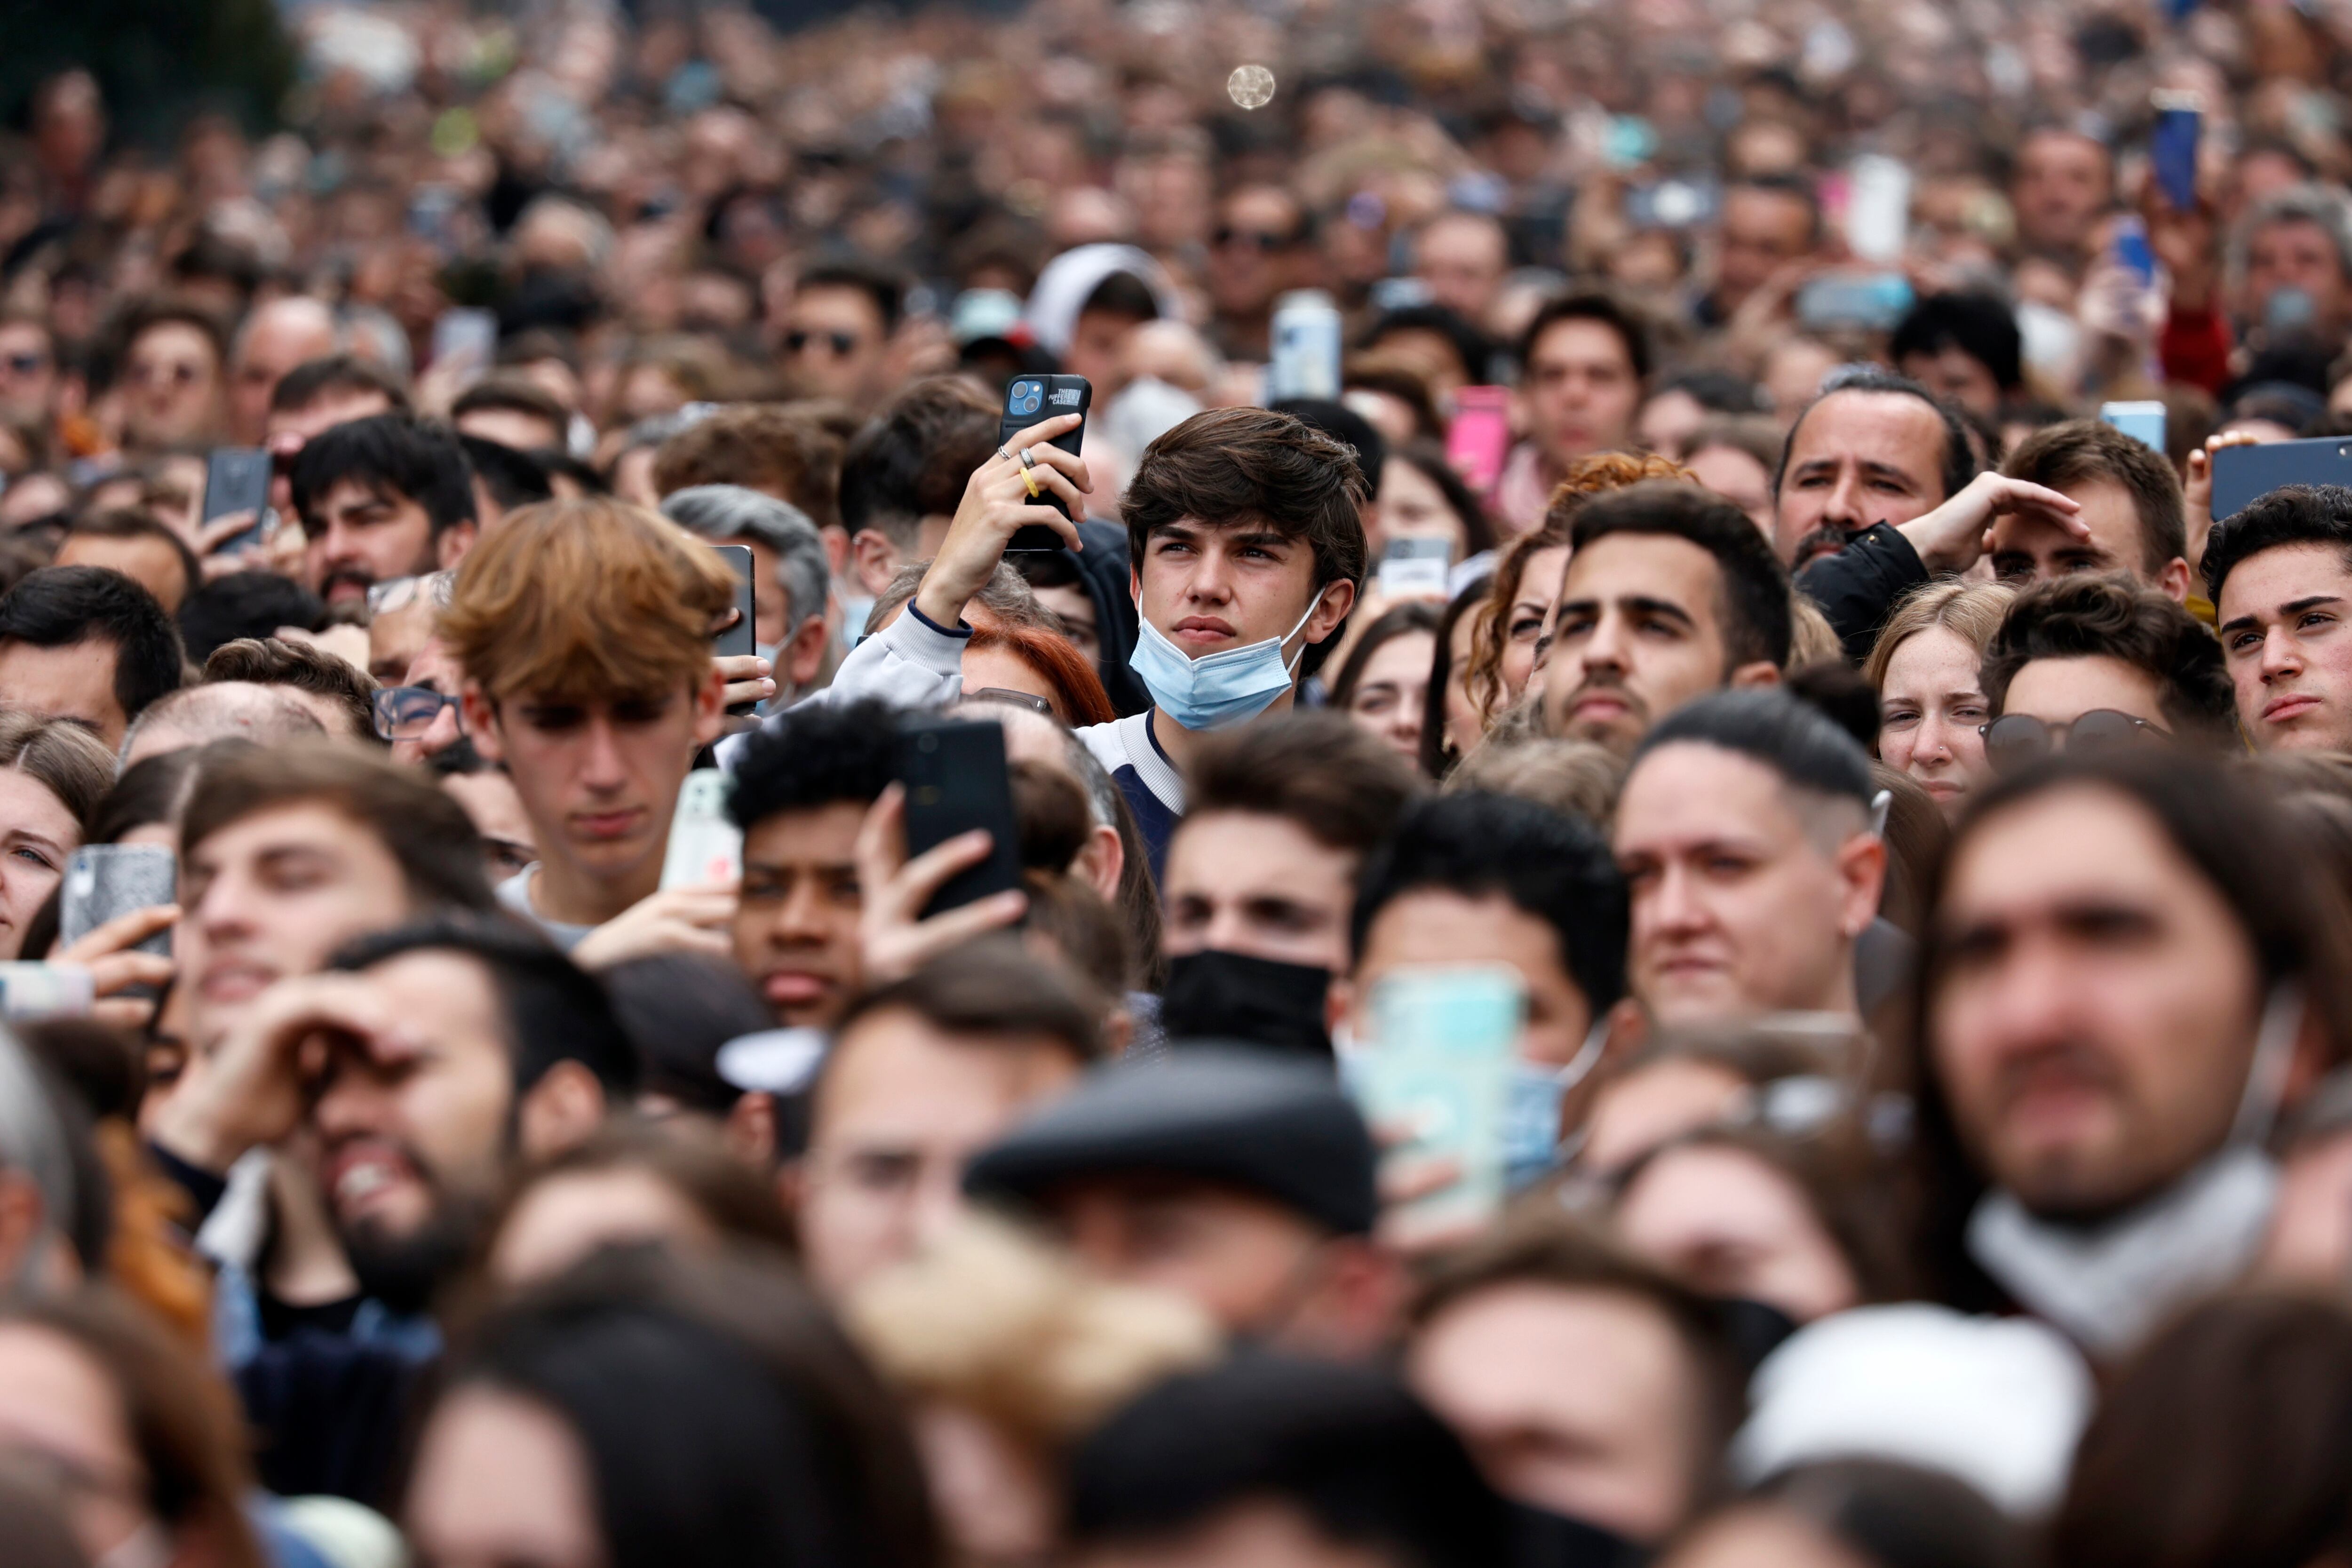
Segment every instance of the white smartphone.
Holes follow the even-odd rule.
[[[1439,536],[1404,536],[1388,541],[1379,570],[1379,588],[1384,597],[1444,597],[1453,542]]]
[[[668,837],[659,888],[665,889],[734,880],[740,876],[742,835],[727,813],[729,778],[718,769],[699,769],[690,772],[683,783]]]
[[[1858,258],[1881,267],[1892,267],[1900,260],[1907,245],[1911,178],[1909,168],[1895,159],[1877,154],[1858,156],[1850,167],[1845,227],[1848,245]]]

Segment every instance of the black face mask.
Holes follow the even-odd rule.
[[[1218,950],[1206,950],[1171,959],[1160,1016],[1169,1040],[1214,1038],[1330,1058],[1333,1049],[1325,1023],[1325,1001],[1330,980],[1329,970]]]
[[[1642,1568],[1649,1554],[1631,1542],[1582,1521],[1521,1503],[1507,1502],[1511,1541],[1508,1568]]]

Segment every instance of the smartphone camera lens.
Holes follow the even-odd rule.
[[[1037,412],[1042,405],[1042,388],[1040,384],[1025,382],[1015,384],[1012,406],[1016,414],[1030,414]]]

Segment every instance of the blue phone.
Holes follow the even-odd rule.
[[[2152,174],[2174,211],[2193,211],[2197,199],[2197,170],[2202,116],[2200,109],[2188,102],[2165,103],[2160,94],[2149,146]]]
[[[2132,272],[2143,285],[2152,284],[2155,279],[2156,261],[2144,224],[2135,216],[2117,220],[2110,252],[2117,263]]]
[[[2162,402],[2154,400],[2107,401],[2100,406],[2099,417],[2105,423],[2138,440],[2159,454],[2166,453],[2167,407]]]

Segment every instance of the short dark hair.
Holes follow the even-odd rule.
[[[1731,502],[1698,486],[1676,480],[1647,480],[1589,499],[1576,512],[1570,525],[1571,558],[1597,540],[1616,533],[1664,535],[1683,539],[1706,551],[1717,563],[1720,582],[1717,608],[1727,668],[1752,662],[1787,663],[1794,631],[1788,570],[1755,523]]]
[[[480,479],[500,509],[508,510],[555,499],[548,466],[537,453],[518,448],[491,439],[460,433],[457,438],[471,475]]]
[[[1364,475],[1369,493],[1377,497],[1389,447],[1383,435],[1360,414],[1338,400],[1299,397],[1282,399],[1268,406],[1297,417],[1351,448]]]
[[[295,689],[328,699],[340,710],[353,736],[374,740],[372,698],[377,685],[373,677],[341,658],[312,646],[272,637],[235,639],[220,646],[205,660],[201,679],[202,682],[239,681]]]
[[[896,331],[903,312],[906,281],[898,273],[863,260],[846,259],[824,263],[802,272],[794,284],[795,292],[818,288],[849,288],[864,293],[875,305],[886,333]]]
[[[2129,493],[2140,528],[2143,572],[2152,577],[2172,560],[2186,556],[2183,489],[2176,470],[2163,454],[2099,419],[2077,419],[2042,427],[2022,440],[2002,465],[2001,471],[2009,477],[2053,489],[2099,479],[2119,484]]]
[[[1305,710],[1201,737],[1185,769],[1188,818],[1222,811],[1282,816],[1329,847],[1366,854],[1387,838],[1422,785],[1402,758],[1341,713]]]
[[[1938,464],[1944,500],[1958,494],[1979,472],[1978,458],[1960,412],[1916,381],[1876,366],[1833,371],[1821,392],[1807,404],[1791,425],[1772,474],[1772,494],[1778,499],[1797,436],[1808,417],[1831,397],[1853,392],[1908,396],[1924,403],[1936,414],[1943,427],[1944,445]]]
[[[1559,942],[1562,966],[1582,993],[1596,1020],[1624,994],[1629,909],[1627,889],[1605,839],[1593,826],[1514,796],[1466,790],[1419,802],[1406,811],[1390,843],[1371,857],[1361,876],[1350,923],[1350,948],[1360,961],[1369,931],[1381,910],[1399,897],[1422,889],[1439,889],[1475,899],[1498,893],[1521,910],[1549,922]]]
[[[310,441],[296,458],[289,477],[295,510],[308,525],[317,506],[337,484],[349,479],[376,492],[391,491],[413,500],[425,511],[434,536],[477,518],[469,469],[462,447],[449,428],[404,413],[389,413],[338,424]]]
[[[628,1094],[637,1079],[636,1056],[603,986],[539,932],[501,916],[440,914],[353,939],[329,959],[328,969],[359,973],[412,952],[449,952],[475,960],[488,971],[504,1012],[517,1095],[526,1092],[559,1062],[574,1061],[590,1069],[611,1098]]]
[[[1391,332],[1412,331],[1428,333],[1444,339],[1453,348],[1466,374],[1475,382],[1486,376],[1495,346],[1483,331],[1451,308],[1433,303],[1396,308],[1383,312],[1358,337],[1357,348],[1371,349]]]
[[[2021,384],[2021,336],[2010,305],[1993,294],[1969,291],[1949,291],[1928,295],[1917,300],[1896,326],[1888,345],[1887,358],[1897,366],[1911,354],[1937,355],[1953,347],[1984,365],[2004,395],[2016,391]]]
[[[728,810],[738,826],[747,831],[778,813],[812,810],[839,803],[869,805],[891,781],[897,727],[893,712],[877,701],[836,705],[807,704],[776,716],[750,736],[734,767]]]
[[[1131,561],[1144,563],[1152,532],[1188,517],[1213,524],[1249,518],[1311,546],[1317,589],[1341,579],[1361,588],[1370,553],[1360,512],[1370,490],[1351,449],[1295,416],[1263,408],[1236,406],[1204,411],[1181,421],[1145,448],[1123,500]],[[1311,675],[1336,639],[1328,637],[1303,652],[1297,672]]]
[[[412,408],[409,396],[398,379],[373,361],[349,353],[335,353],[304,362],[288,372],[274,386],[268,407],[272,413],[297,412],[334,394],[355,395],[373,393],[386,398],[393,412],[406,413]]]
[[[197,585],[180,607],[178,622],[189,659],[202,661],[222,644],[242,637],[269,637],[282,626],[314,631],[320,629],[326,611],[322,600],[300,584],[275,572],[256,570],[231,574]]]
[[[1633,313],[1605,294],[1586,291],[1549,300],[1537,312],[1517,341],[1517,354],[1522,367],[1528,363],[1546,331],[1563,321],[1590,321],[1602,325],[1615,333],[1622,342],[1637,381],[1646,381],[1653,366],[1654,359],[1648,330]]]
[[[2272,490],[2230,517],[2213,523],[2200,562],[2209,598],[2218,607],[2224,583],[2234,566],[2253,554],[2288,544],[2313,543],[2334,547],[2347,571],[2352,571],[2352,487],[2293,485]]]
[[[1480,1568],[1509,1560],[1511,1514],[1481,1475],[1459,1438],[1388,1371],[1250,1350],[1202,1371],[1181,1373],[1145,1391],[1078,1443],[1069,1460],[1069,1529],[1081,1545],[1156,1541],[1206,1522],[1234,1505],[1269,1497],[1297,1509],[1320,1532],[1357,1548],[1357,1554],[1405,1568]]]
[[[1083,300],[1077,314],[1097,312],[1125,317],[1139,322],[1156,320],[1160,314],[1159,300],[1147,282],[1131,272],[1121,269],[1107,273]]]
[[[114,508],[81,516],[67,529],[66,540],[79,537],[122,541],[147,540],[163,543],[174,552],[184,573],[184,588],[182,604],[204,584],[203,566],[181,532],[163,523],[148,511],[135,508]]]
[[[1769,768],[1790,785],[1832,798],[1846,798],[1866,809],[1877,793],[1867,753],[1851,733],[1821,708],[1783,689],[1763,688],[1717,690],[1699,697],[1674,710],[1651,728],[1633,754],[1632,768],[1659,748],[1678,743],[1705,744],[1748,757]]]
[[[1044,1036],[1066,1046],[1073,1060],[1082,1067],[1102,1057],[1104,1048],[1097,1010],[1065,969],[1029,955],[1015,938],[984,938],[948,951],[901,980],[865,991],[848,1004],[832,1030],[836,1050],[859,1021],[891,1009],[911,1011],[945,1034],[985,1036]]]
[[[149,591],[118,572],[87,565],[43,567],[30,574],[0,598],[0,642],[14,640],[44,648],[64,647],[92,638],[111,642],[116,650],[112,693],[127,721],[135,719],[147,705],[181,686],[184,671],[184,646],[173,622]]]
[[[122,363],[127,365],[131,350],[141,337],[155,328],[166,325],[184,325],[197,331],[211,346],[217,368],[226,371],[228,360],[229,332],[218,315],[192,299],[156,297],[134,302],[121,316],[116,339]]]
[[[2037,659],[2103,657],[2116,658],[2151,676],[2158,682],[2160,708],[2184,739],[2212,746],[2225,745],[2236,733],[2235,693],[2220,644],[2200,622],[2168,596],[2117,575],[2076,574],[2033,584],[2019,592],[1985,652],[1981,679],[1995,714],[2004,712],[2007,690],[2020,668]]]
[[[922,516],[953,514],[971,473],[992,456],[1001,422],[996,405],[961,376],[935,376],[912,384],[850,442],[840,464],[839,516],[851,535],[873,527],[902,550],[912,551],[918,543],[918,525]]]
[[[1810,225],[1808,244],[1816,246],[1820,241],[1822,217],[1820,195],[1811,180],[1796,173],[1759,173],[1746,174],[1728,182],[1725,190],[1725,198],[1742,189],[1794,199],[1806,206]]]
[[[452,423],[465,415],[475,411],[490,410],[519,413],[548,422],[557,434],[553,445],[562,446],[570,423],[570,412],[541,385],[520,374],[489,375],[463,391],[451,402],[449,411]]]
[[[486,911],[496,908],[485,874],[480,837],[462,806],[419,771],[397,765],[379,754],[330,742],[314,740],[229,756],[205,765],[180,818],[183,863],[209,837],[257,813],[305,803],[325,804],[379,841],[401,867],[411,901],[426,907]]]

